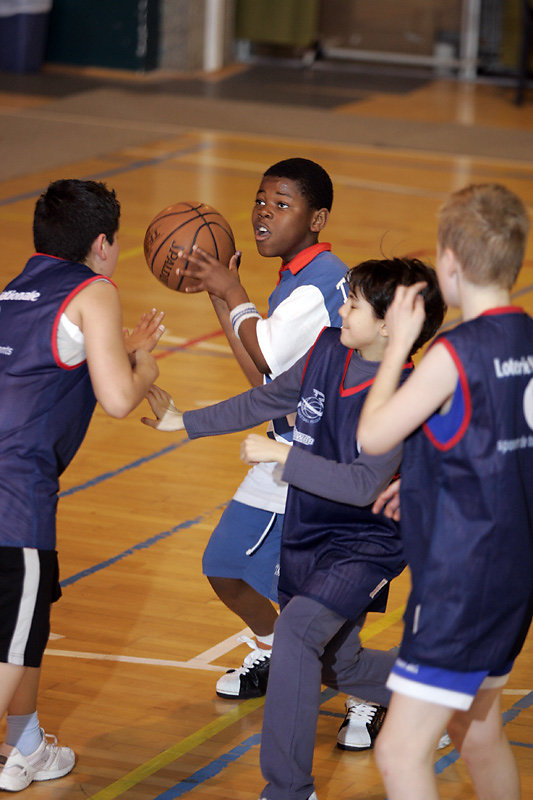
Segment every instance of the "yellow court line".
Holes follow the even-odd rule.
[[[230,711],[174,745],[90,797],[88,800],[113,800],[148,777],[192,750],[242,718],[253,712],[264,703],[264,697],[243,701],[237,708]],[[383,619],[379,620],[364,627],[360,637],[362,641],[366,641],[394,624],[402,618],[405,606],[402,606],[384,615]]]
[[[393,611],[387,613],[381,618],[370,624],[365,624],[360,634],[361,641],[364,642],[372,638],[402,619],[405,610],[405,606],[401,606]]]
[[[197,747],[213,736],[254,711],[264,703],[264,697],[244,701],[236,708],[203,727],[195,733],[187,737],[140,766],[89,798],[89,800],[112,800],[122,794],[148,777]]]

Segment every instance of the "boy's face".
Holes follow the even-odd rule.
[[[384,320],[377,318],[369,302],[361,294],[350,291],[348,298],[339,310],[342,321],[340,340],[343,345],[351,349],[358,350],[363,358],[374,361],[381,360],[387,339],[381,334],[384,329]]]
[[[311,208],[306,198],[302,193],[297,182],[289,178],[264,176],[257,193],[255,205],[252,212],[252,221],[258,253],[266,257],[280,257],[286,263],[296,256],[299,252],[317,242],[318,234],[324,223],[318,223],[317,220],[321,212]]]

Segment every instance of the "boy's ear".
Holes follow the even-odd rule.
[[[91,245],[84,263],[94,268],[102,261],[107,259],[106,249],[107,249],[108,242],[105,234],[101,232],[94,240]]]
[[[447,247],[441,252],[439,257],[441,266],[448,275],[452,275],[457,272],[457,270],[460,266],[455,254],[451,248]]]
[[[312,218],[310,228],[314,232],[320,232],[325,226],[328,220],[329,216],[329,212],[326,208],[322,208],[315,211]]]
[[[383,318],[379,331],[380,335],[384,337],[384,338],[388,338],[388,329],[385,321]]]

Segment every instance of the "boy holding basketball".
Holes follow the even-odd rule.
[[[512,751],[502,731],[500,697],[532,620],[533,528],[533,320],[520,308],[511,305],[510,292],[522,264],[530,221],[521,199],[501,185],[472,185],[451,195],[441,211],[438,234],[437,273],[445,301],[462,311],[463,323],[439,337],[407,381],[397,389],[403,361],[425,318],[419,292],[423,284],[400,288],[386,318],[389,335],[387,350],[361,416],[358,436],[365,450],[379,455],[405,439],[400,496],[402,533],[413,579],[400,655],[387,682],[393,693],[389,712],[376,746],[376,756],[390,800],[434,800],[438,795],[432,762],[433,747],[445,725],[467,765],[479,799],[519,800],[520,782]]]
[[[385,348],[388,332],[383,318],[398,286],[425,281],[426,323],[412,349],[412,353],[434,334],[444,318],[444,307],[433,270],[413,258],[363,262],[348,273],[350,296],[341,308],[342,329],[324,329],[308,354],[269,384],[219,404],[181,415],[170,405],[168,395],[153,386],[148,396],[157,419],[150,421],[156,428],[163,419],[165,429],[185,427],[191,438],[244,429],[267,419],[270,413],[297,413],[292,447],[263,436],[250,435],[242,445],[242,458],[248,463],[267,462],[281,465],[289,487],[281,547],[281,568],[279,590],[281,613],[276,622],[262,733],[261,768],[268,783],[263,792],[263,800],[305,800],[316,797],[311,773],[322,682],[338,690],[358,694],[387,706],[389,697],[385,684],[391,667],[390,653],[362,648],[358,635],[368,610],[385,611],[389,583],[405,566],[397,522],[372,512],[371,505],[394,474],[400,462],[400,446],[375,459],[360,451],[355,436],[359,414]],[[413,365],[407,356],[402,372],[409,375]]]
[[[188,255],[187,274],[199,280],[196,291],[207,290],[226,336],[241,367],[253,386],[268,382],[287,369],[308,350],[324,326],[340,327],[339,309],[346,297],[345,264],[331,252],[331,244],[318,242],[332,208],[333,188],[329,175],[321,166],[307,159],[291,158],[273,165],[263,174],[252,213],[252,222],[258,252],[264,257],[282,259],[278,282],[269,299],[268,318],[262,318],[240,281],[235,258],[227,268],[199,249]],[[255,642],[248,640],[253,649],[240,669],[232,670],[218,680],[217,693],[220,697],[242,699],[265,694],[277,611],[271,601],[278,602],[277,591],[281,530],[288,485],[275,477],[272,464],[258,464],[249,472],[226,509],[207,546],[203,560],[203,569],[218,597],[250,627],[255,635]],[[271,435],[281,442],[292,441],[292,424],[285,416],[271,422]]]
[[[332,208],[333,189],[330,177],[320,165],[305,158],[290,158],[274,164],[263,174],[252,214],[252,223],[258,252],[264,257],[281,259],[278,281],[270,297],[267,318],[262,318],[239,279],[237,255],[227,268],[200,250],[188,255],[187,274],[201,281],[196,291],[207,290],[222,327],[239,364],[252,386],[270,381],[289,367],[308,350],[323,326],[341,326],[338,310],[346,298],[346,265],[331,253],[331,244],[318,242]],[[231,670],[218,680],[216,690],[219,696],[230,699],[243,699],[265,694],[277,611],[271,601],[277,602],[281,531],[288,486],[275,476],[273,465],[262,463],[252,468],[241,484],[212,535],[204,554],[203,569],[218,597],[252,629],[256,640],[245,639],[252,649],[239,669]],[[363,749],[370,747],[379,727],[382,709],[348,697],[346,702],[347,714],[338,734],[338,745],[345,749]],[[272,421],[271,435],[280,442],[292,441],[292,419],[283,418]]]
[[[59,477],[81,445],[97,400],[111,417],[123,418],[140,403],[158,373],[156,362],[149,353],[163,332],[162,315],[154,311],[144,316],[133,333],[123,333],[119,295],[111,279],[119,256],[118,233],[120,207],[115,195],[100,182],[63,179],[52,183],[36,203],[33,228],[36,253],[0,294],[0,615],[0,717],[8,712],[6,742],[0,746],[0,790],[20,791],[33,782],[62,777],[72,770],[76,758],[70,748],[58,746],[55,737],[45,735],[35,711],[41,660],[49,635],[51,603],[60,598],[55,530]]]

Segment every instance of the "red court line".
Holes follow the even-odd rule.
[[[155,359],[159,359],[172,354],[178,351],[186,349],[198,343],[223,335],[222,329],[216,329],[218,330],[205,334],[205,335],[188,340],[181,344],[171,348],[158,352],[154,356]]]

